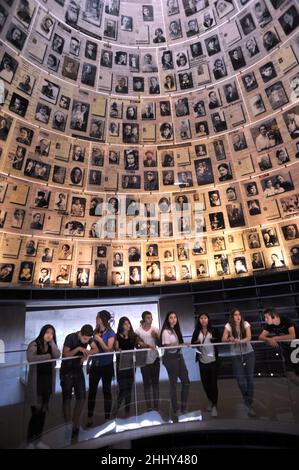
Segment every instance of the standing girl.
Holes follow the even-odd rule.
[[[188,398],[190,382],[187,369],[181,349],[182,348],[172,348],[178,346],[184,343],[177,315],[175,312],[169,311],[166,317],[161,332],[161,342],[163,347],[173,347],[170,349],[165,349],[163,359],[163,363],[166,368],[169,377],[170,393],[173,415],[174,413],[174,419],[177,420],[178,407],[177,398],[177,379],[179,378],[181,382],[181,394],[180,411],[185,414],[186,410]]]
[[[124,361],[129,366],[122,370],[120,355],[117,355],[117,377],[118,385],[117,408],[118,411],[123,401],[125,401],[125,412],[129,413],[130,409],[132,390],[134,379],[135,370],[133,364],[133,357],[132,353],[125,353]],[[122,317],[119,322],[116,338],[116,351],[126,351],[135,349],[138,345],[138,338],[134,331],[130,321],[127,317]]]
[[[55,328],[51,325],[44,325],[37,338],[28,345],[27,352],[27,361],[30,363],[42,363],[29,366],[28,381],[26,391],[26,401],[31,405],[31,418],[29,422],[27,436],[28,448],[37,448],[44,449],[48,447],[41,441],[46,415],[51,395],[55,392],[55,366],[56,362],[44,362],[53,359],[59,359],[60,355],[60,351],[57,346],[56,335]]]
[[[206,394],[210,403],[208,409],[211,413],[213,417],[217,417],[218,386],[217,385],[217,349],[211,344],[214,342],[220,341],[219,333],[216,329],[212,327],[208,314],[201,314],[198,318],[196,326],[193,334],[191,344],[199,344],[203,346],[198,348],[196,356],[196,361],[198,361],[201,379]]]
[[[255,356],[254,351],[250,342],[252,337],[250,324],[244,320],[239,310],[240,309],[233,309],[229,317],[229,321],[225,326],[224,332],[222,337],[222,341],[232,343],[231,348],[233,371],[236,378],[246,406],[248,410],[248,416],[253,417],[255,416],[255,412],[253,408],[254,382]]]
[[[88,420],[87,425],[91,426],[93,422],[93,417],[96,401],[96,397],[99,383],[102,378],[102,386],[104,398],[104,411],[106,420],[110,418],[112,403],[112,397],[111,384],[114,372],[113,365],[113,353],[115,341],[115,333],[111,328],[109,322],[111,318],[110,312],[103,310],[98,312],[96,320],[97,324],[91,344],[91,354],[107,353],[111,352],[111,354],[106,354],[103,356],[92,357],[91,362],[91,366],[89,372],[89,383],[88,406]]]

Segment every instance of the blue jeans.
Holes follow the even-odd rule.
[[[232,356],[232,360],[233,372],[237,380],[238,384],[246,405],[251,407],[253,402],[254,386],[254,380],[255,360],[255,356],[254,352],[250,352],[250,353],[242,355]]]

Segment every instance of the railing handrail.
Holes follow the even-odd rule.
[[[153,351],[162,351],[174,349],[200,348],[211,347],[234,346],[246,344],[262,344],[266,345],[265,341],[259,340],[250,340],[252,341],[234,342],[227,341],[225,342],[217,342],[209,344],[189,344],[191,343],[184,344],[180,344],[176,346],[156,346],[156,348],[137,348],[129,350],[122,351],[118,351],[114,350],[110,352],[106,352],[93,354],[84,359],[84,363],[85,362],[94,358],[98,357],[109,356],[113,355],[114,356],[130,353],[138,354],[138,352]],[[42,364],[47,363],[51,363],[59,361],[65,361],[77,359],[82,359],[84,356],[72,356],[70,357],[60,357],[56,359],[50,359],[42,361],[34,361],[30,362],[26,360],[22,362],[13,364],[0,364],[0,369],[12,367],[26,366],[30,366]],[[299,339],[287,340],[282,340],[276,339],[277,342],[282,343],[292,343],[299,344]]]

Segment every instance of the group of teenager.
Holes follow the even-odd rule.
[[[62,393],[64,419],[66,424],[70,425],[71,435],[74,440],[79,434],[81,416],[86,398],[86,388],[83,364],[87,359],[87,371],[89,379],[87,427],[93,426],[93,420],[99,383],[102,379],[105,421],[116,415],[124,402],[124,412],[129,414],[136,367],[137,363],[133,362],[133,349],[146,349],[144,359],[140,365],[143,381],[145,402],[148,410],[159,410],[159,392],[160,360],[159,347],[163,347],[162,362],[166,369],[169,379],[169,387],[173,421],[177,421],[180,413],[186,414],[190,384],[189,376],[181,346],[194,345],[203,387],[209,402],[208,410],[213,417],[217,417],[218,387],[218,347],[215,343],[229,343],[233,371],[250,417],[254,417],[256,413],[253,407],[254,387],[255,354],[251,343],[252,337],[250,324],[243,317],[239,309],[233,309],[222,333],[213,326],[208,314],[203,313],[198,316],[190,344],[184,342],[177,313],[171,311],[166,315],[161,331],[153,325],[153,317],[150,311],[143,311],[139,328],[135,332],[128,317],[122,317],[119,321],[116,334],[111,327],[111,315],[106,309],[97,313],[95,330],[90,324],[82,326],[81,330],[68,335],[64,341],[60,374]],[[30,364],[26,389],[27,401],[31,407],[31,415],[27,433],[28,448],[43,448],[47,446],[41,440],[50,398],[55,392],[55,364],[62,354],[57,346],[55,327],[51,325],[44,325],[36,339],[29,344],[27,351],[27,359]],[[296,338],[296,328],[291,320],[270,308],[264,311],[265,324],[259,338],[272,347],[281,347],[284,359],[286,375],[299,386],[299,367],[292,362],[290,341]],[[112,410],[112,381],[114,374],[114,364],[113,360],[115,350],[121,353],[116,355],[117,397],[115,405]],[[178,378],[181,383],[181,399],[177,400],[177,388]],[[72,411],[72,398],[75,394],[75,404]]]

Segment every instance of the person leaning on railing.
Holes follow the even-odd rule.
[[[233,309],[225,326],[222,338],[223,342],[231,343],[231,352],[233,371],[236,378],[246,406],[248,411],[248,416],[254,417],[256,414],[253,408],[254,382],[255,354],[251,344],[250,343],[252,337],[251,334],[251,327],[249,323],[243,319],[242,315],[238,309]]]
[[[208,411],[211,411],[212,417],[217,417],[218,414],[217,409],[218,394],[217,377],[217,358],[218,356],[217,347],[213,346],[213,342],[220,342],[220,336],[218,330],[213,327],[208,314],[203,313],[198,316],[196,325],[192,337],[191,343],[204,346],[196,349],[196,361],[198,361],[201,379],[205,392],[209,401]]]
[[[182,348],[173,348],[184,343],[177,314],[174,312],[170,311],[166,316],[161,332],[161,343],[163,347],[172,347],[164,350],[163,363],[166,368],[169,378],[170,394],[172,407],[173,417],[176,422],[178,420],[177,413],[178,413],[177,392],[177,379],[179,378],[181,382],[181,404],[180,408],[182,413],[186,413],[187,404],[189,393],[190,382],[187,369],[181,349]]]
[[[72,438],[77,438],[79,434],[81,414],[86,396],[86,390],[85,379],[83,371],[83,364],[90,354],[90,350],[88,350],[93,334],[93,327],[89,324],[82,326],[81,330],[70,334],[65,338],[62,357],[65,358],[74,358],[62,360],[60,374],[62,393],[64,419],[66,424],[70,424],[72,421]],[[76,399],[73,414],[71,408],[73,390]]]
[[[43,326],[37,338],[28,345],[27,352],[27,359],[28,363],[33,363],[42,362],[41,364],[29,365],[28,379],[26,389],[26,402],[30,404],[31,408],[31,418],[29,422],[27,436],[27,448],[37,448],[44,449],[48,447],[41,441],[46,415],[51,395],[55,393],[55,361],[49,362],[43,362],[47,361],[60,358],[60,351],[57,346],[56,335],[55,329],[52,325],[48,325]]]
[[[264,328],[259,337],[259,339],[263,341],[268,345],[275,348],[281,348],[283,354],[286,372],[287,377],[295,384],[299,387],[299,364],[292,361],[292,349],[289,342],[295,339],[298,334],[294,322],[286,316],[283,316],[273,308],[268,308],[264,310],[264,317],[265,323]]]

